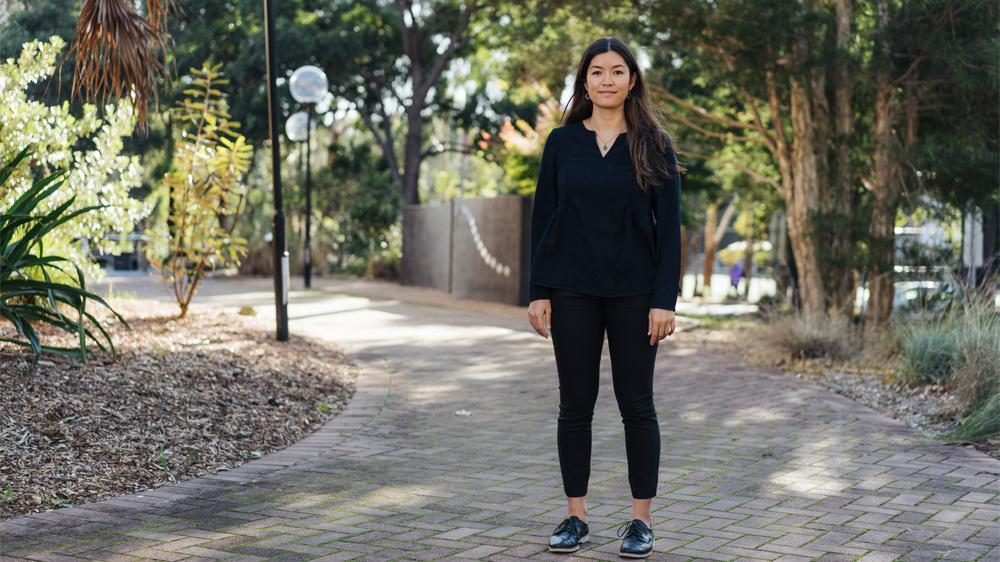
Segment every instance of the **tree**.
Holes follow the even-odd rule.
[[[824,314],[828,306],[817,242],[811,228],[813,213],[821,208],[830,188],[826,172],[829,155],[829,113],[822,62],[830,21],[806,5],[786,2],[738,2],[694,4],[680,0],[636,1],[641,10],[649,14],[643,35],[664,49],[659,59],[662,67],[675,62],[686,69],[669,68],[667,75],[678,74],[677,79],[658,91],[668,115],[720,150],[725,144],[740,143],[764,146],[772,159],[777,178],[762,173],[750,162],[744,162],[742,168],[777,188],[785,201],[788,225],[800,278],[801,301],[806,314]]]
[[[995,44],[991,44],[998,9],[995,3],[978,0],[923,0],[915,2],[873,0],[872,25],[873,56],[867,69],[873,105],[870,136],[873,156],[872,172],[865,182],[873,197],[870,227],[870,296],[866,319],[869,329],[883,330],[891,314],[894,289],[895,222],[902,194],[932,185],[945,200],[962,209],[968,199],[981,203],[998,200],[995,171],[1000,163],[996,125],[1000,117]]]
[[[893,260],[892,233],[902,187],[901,169],[917,170],[903,146],[921,144],[917,124],[923,111],[961,113],[962,100],[951,96],[972,66],[986,66],[983,47],[994,32],[987,22],[996,9],[981,1],[817,0],[806,2],[739,1],[720,3],[692,3],[679,0],[649,0],[634,3],[651,16],[640,24],[643,38],[660,47],[659,66],[668,70],[660,93],[669,116],[709,147],[709,157],[715,158],[737,146],[746,147],[737,165],[775,187],[784,200],[790,239],[799,276],[803,312],[810,315],[849,310],[853,299],[852,271],[860,266],[855,258],[860,243],[867,249],[876,325],[884,323],[890,313]],[[918,81],[920,67],[933,59],[953,68],[949,77],[939,75]],[[766,149],[772,170],[752,158],[754,146]],[[927,161],[928,168],[910,177],[933,177],[936,166]],[[968,143],[961,143],[963,152],[977,153]],[[994,92],[985,99],[995,100],[996,87],[980,90]],[[906,131],[907,142],[896,131]]]
[[[327,34],[326,49],[309,61],[349,79],[332,82],[336,95],[350,101],[373,136],[400,188],[403,201],[410,204],[419,204],[420,163],[425,159],[447,150],[466,150],[462,147],[443,145],[425,146],[425,126],[430,118],[450,119],[463,113],[448,96],[444,73],[451,62],[468,56],[483,45],[494,45],[497,31],[509,27],[520,28],[518,23],[527,12],[539,19],[559,8],[564,2],[509,2],[502,0],[475,0],[459,3],[448,0],[415,3],[409,0],[398,0],[389,6],[370,0],[339,4],[315,12],[319,29]]]

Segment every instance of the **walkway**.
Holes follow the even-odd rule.
[[[0,523],[0,557],[4,560],[417,560],[618,560],[616,528],[628,515],[629,496],[621,422],[613,397],[606,346],[594,436],[590,507],[592,542],[574,556],[549,554],[546,537],[565,514],[556,453],[555,426],[558,398],[551,342],[530,332],[522,309],[493,305],[464,310],[438,305],[350,295],[339,291],[374,294],[387,285],[334,284],[292,299],[292,332],[326,338],[354,353],[363,369],[357,395],[344,414],[294,446],[229,471],[102,502],[22,517]],[[1000,462],[971,449],[928,443],[898,422],[796,377],[753,370],[730,356],[703,352],[683,331],[660,346],[655,390],[663,437],[661,476],[653,515],[657,542],[652,560],[868,560],[1000,559]],[[215,281],[206,287],[203,300],[236,305],[246,301],[269,302],[265,281],[236,287]],[[236,289],[244,295],[213,297]]]

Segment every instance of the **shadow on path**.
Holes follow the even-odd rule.
[[[534,334],[525,319],[331,293],[292,300],[292,332],[331,340],[355,356],[362,369],[357,395],[345,412],[296,445],[232,470],[97,503],[26,516],[0,523],[0,552],[4,559],[59,560],[205,559],[280,560],[569,559],[546,552],[547,536],[565,514],[555,440],[558,392],[551,342]],[[999,462],[977,451],[927,442],[902,424],[808,382],[747,367],[733,357],[705,351],[681,333],[660,345],[654,388],[663,441],[659,487],[653,514],[657,542],[652,559],[907,560],[1000,558]],[[572,558],[617,559],[616,526],[629,515],[629,498],[622,424],[613,395],[606,344],[595,421],[589,505],[592,541]]]

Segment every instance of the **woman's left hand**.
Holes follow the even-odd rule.
[[[649,326],[647,335],[650,335],[650,346],[654,345],[668,336],[674,333],[676,324],[674,311],[657,308],[651,308],[649,314]]]

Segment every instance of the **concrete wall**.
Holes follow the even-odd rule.
[[[432,287],[445,291],[449,291],[450,234],[451,230],[451,203],[430,205],[403,205],[403,236],[400,284]]]
[[[401,268],[401,283],[439,288],[450,292],[457,297],[522,305],[527,305],[527,275],[530,226],[530,199],[520,196],[502,196],[487,198],[466,198],[453,200],[448,204],[405,206],[403,216],[403,252]]]

